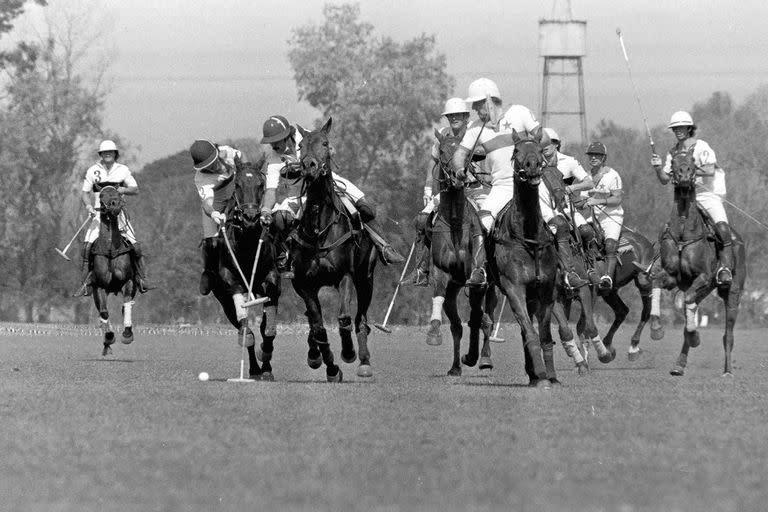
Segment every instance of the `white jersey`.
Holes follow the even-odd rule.
[[[595,197],[607,198],[614,190],[622,190],[623,187],[621,178],[618,172],[612,168],[605,166],[600,176],[594,184],[592,191]],[[605,205],[593,206],[598,222],[610,217],[623,218],[623,206],[620,204],[616,206],[609,206]]]
[[[587,172],[577,160],[570,156],[557,152],[557,168],[562,174],[564,179],[574,178],[575,182],[581,182],[590,175]]]
[[[693,151],[694,162],[697,167],[703,167],[710,164],[715,166],[715,174],[712,176],[698,176],[696,179],[696,190],[697,196],[700,194],[713,193],[722,197],[726,195],[725,174],[722,168],[717,165],[716,155],[712,148],[704,141],[699,139],[694,142]],[[663,169],[666,174],[671,175],[672,171],[671,166],[672,157],[671,152],[667,154],[665,165]],[[679,149],[679,144],[673,149]]]
[[[222,172],[215,173],[196,171],[194,179],[197,190],[201,201],[205,201],[212,198],[214,202],[214,209],[218,209],[223,208],[224,203],[231,197],[234,190],[234,178],[237,166],[237,161],[242,161],[242,153],[238,150],[228,146],[223,145],[218,146],[219,154],[219,159],[222,164],[220,168]]]
[[[112,165],[110,169],[106,169],[101,161],[99,161],[88,169],[85,176],[82,187],[82,192],[94,192],[94,207],[99,207],[99,192],[94,189],[94,185],[102,183],[115,183],[127,187],[138,187],[137,183],[131,172],[127,166],[116,162]]]

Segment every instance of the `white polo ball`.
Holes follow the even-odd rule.
[[[210,377],[208,373],[206,372],[201,372],[198,377],[200,381],[208,381]]]

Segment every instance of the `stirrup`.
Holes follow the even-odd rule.
[[[716,275],[716,283],[718,286],[729,285],[733,282],[733,275],[731,269],[724,266],[718,268]],[[725,274],[725,276],[721,278],[721,274]]]
[[[584,286],[588,285],[589,281],[584,280],[576,271],[573,270],[569,271],[564,271],[564,282],[567,288],[572,289],[577,289]],[[573,277],[576,284],[572,284],[570,277]]]

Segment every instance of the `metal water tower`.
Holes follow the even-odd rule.
[[[551,126],[558,131],[569,131],[563,126],[558,126],[552,121],[557,118],[578,116],[580,131],[581,145],[586,144],[587,136],[582,58],[586,56],[586,20],[573,20],[570,0],[565,1],[565,13],[559,16],[556,12],[558,1],[554,0],[552,19],[540,19],[539,24],[539,54],[544,60],[541,99],[541,117],[543,126]],[[551,94],[553,86],[559,86],[558,94]],[[559,78],[556,84],[554,78]]]

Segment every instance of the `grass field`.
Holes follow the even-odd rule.
[[[426,346],[423,328],[396,328],[392,335],[372,334],[374,378],[365,381],[355,375],[356,365],[343,365],[344,383],[326,384],[324,371],[307,368],[304,326],[290,326],[280,329],[273,361],[276,382],[228,383],[225,379],[239,375],[240,351],[233,334],[137,328],[136,341],[130,346],[115,345],[113,355],[102,359],[100,335],[94,330],[19,327],[0,329],[0,510],[82,511],[215,510],[378,510],[651,511],[768,510],[768,377],[768,349],[763,331],[737,331],[733,378],[721,378],[723,354],[720,327],[702,330],[702,346],[691,351],[686,376],[673,378],[668,372],[680,348],[681,334],[668,326],[666,338],[658,343],[644,337],[642,359],[631,364],[626,358],[630,330],[619,332],[617,360],[605,366],[594,360],[591,374],[578,378],[559,346],[556,355],[563,387],[545,391],[527,388],[517,327],[505,324],[502,332],[509,342],[493,346],[495,369],[489,373],[466,367],[461,378],[446,377],[452,355],[450,345]],[[212,374],[209,382],[197,381],[201,370]],[[334,349],[339,360],[338,336],[333,335]]]

